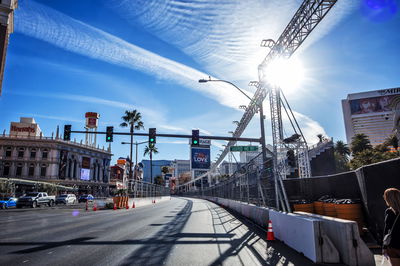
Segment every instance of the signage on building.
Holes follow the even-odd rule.
[[[392,88],[388,89],[380,90],[377,92],[381,94],[381,95],[394,94],[400,94],[400,88]]]
[[[97,113],[93,112],[87,112],[85,113],[86,123],[86,127],[89,128],[97,128],[98,126],[98,118],[101,116]]]
[[[82,168],[89,169],[90,169],[90,158],[88,157],[82,157]]]
[[[209,169],[210,167],[210,149],[208,148],[204,148],[192,147],[191,150],[191,168],[194,169]]]
[[[10,135],[30,136],[36,136],[40,134],[40,131],[38,131],[38,127],[37,124],[32,124],[15,122],[11,122],[10,127]]]
[[[124,159],[118,159],[117,162],[118,165],[125,165],[126,164],[126,160]]]
[[[230,151],[233,152],[245,152],[258,151],[259,147],[257,146],[230,146]]]
[[[82,168],[81,171],[80,179],[83,180],[88,181],[90,178],[90,169],[86,169]]]

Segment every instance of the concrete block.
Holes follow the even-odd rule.
[[[342,219],[313,214],[302,212],[295,212],[295,213],[303,216],[317,219],[321,221],[322,227],[335,246],[338,250],[340,255],[341,262],[347,265],[352,266],[371,266],[375,265],[374,257],[372,253],[360,237],[357,224],[356,222]]]
[[[272,222],[275,237],[297,251],[302,253],[311,260],[316,263],[340,263],[339,253],[327,235],[323,231],[321,223],[318,219],[311,218],[289,213],[280,212],[273,210],[269,210],[269,215]]]

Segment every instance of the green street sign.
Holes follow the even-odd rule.
[[[231,146],[230,149],[231,152],[239,152],[254,151],[258,151],[258,146]]]

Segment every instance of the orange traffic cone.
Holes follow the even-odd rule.
[[[113,210],[116,210],[117,208],[116,203],[114,203]]]
[[[135,202],[133,201],[132,209],[133,208],[135,208]]]
[[[129,206],[127,201],[126,205],[126,209],[129,209]]]
[[[97,211],[97,205],[95,201],[94,204],[93,211]]]
[[[267,241],[271,241],[275,240],[274,234],[272,226],[272,222],[270,219],[268,223],[267,237]]]

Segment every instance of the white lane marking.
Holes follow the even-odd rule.
[[[50,251],[49,253],[48,251],[48,254],[52,254],[53,252],[54,251]]]
[[[24,263],[29,262],[29,260],[25,260],[25,261],[22,262]]]

